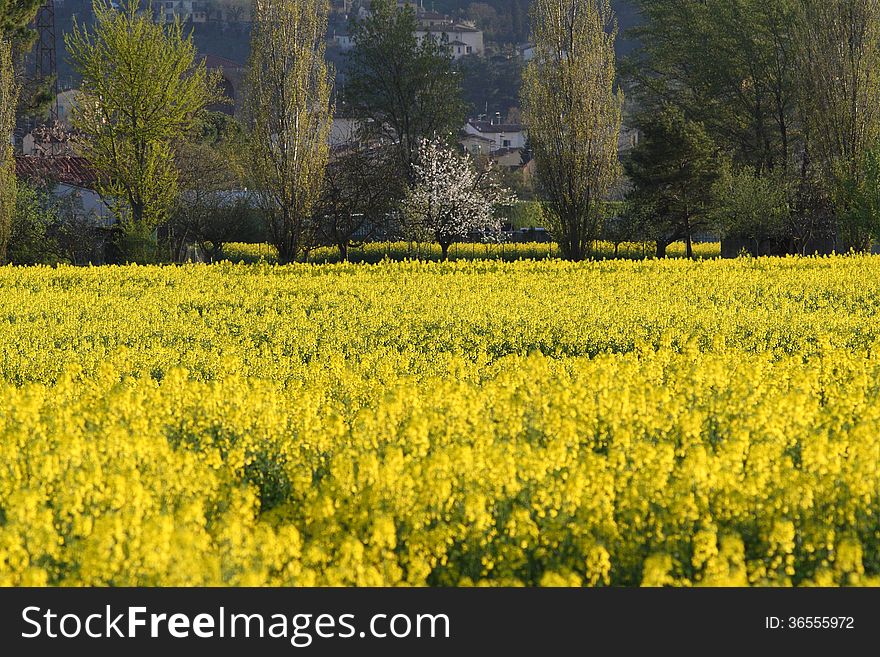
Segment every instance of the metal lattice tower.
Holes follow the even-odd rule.
[[[55,14],[54,0],[46,0],[37,13],[35,23],[38,36],[35,52],[36,65],[35,78],[42,83],[48,82],[50,86],[49,92],[53,95],[48,115],[48,121],[51,126],[59,119],[58,96],[58,85],[56,47]]]

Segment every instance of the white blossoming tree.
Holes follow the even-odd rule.
[[[483,238],[499,235],[501,226],[496,210],[515,202],[515,194],[499,185],[492,166],[478,167],[469,155],[460,155],[439,140],[422,140],[413,169],[413,181],[404,204],[405,213],[413,230],[429,234],[441,247],[443,260],[447,260],[449,246],[478,232]]]

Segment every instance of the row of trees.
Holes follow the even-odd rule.
[[[436,239],[445,255],[451,243],[476,233],[485,235],[497,232],[496,209],[510,202],[510,195],[499,186],[493,170],[455,152],[452,143],[465,118],[460,79],[445,44],[416,38],[416,16],[410,8],[401,11],[392,0],[374,0],[369,18],[351,25],[356,46],[351,55],[348,78],[342,102],[348,115],[357,119],[355,139],[332,157],[328,144],[334,112],[324,45],[327,22],[327,3],[314,0],[281,3],[268,0],[257,0],[244,115],[248,158],[246,178],[253,186],[281,262],[291,262],[316,242],[336,245],[344,259],[355,234],[377,230],[411,239]]]
[[[865,250],[880,234],[880,0],[637,0],[643,24],[635,33],[640,47],[617,74],[614,53],[616,25],[608,0],[534,0],[531,25],[538,55],[525,74],[523,98],[543,198],[563,254],[574,259],[584,258],[594,240],[606,236],[655,240],[659,257],[673,241],[686,240],[689,254],[694,236],[711,228],[754,245],[753,251],[806,253],[814,249]],[[641,131],[640,144],[623,158],[623,183],[630,187],[626,205],[611,222],[602,218],[605,198],[619,176],[618,142],[622,109],[621,80],[631,91],[629,123]]]
[[[209,110],[224,100],[219,93],[219,77],[209,73],[180,24],[156,25],[140,0],[121,4],[95,0],[93,25],[76,24],[66,38],[67,51],[84,84],[71,117],[77,147],[98,173],[98,191],[120,223],[123,247],[131,260],[155,259],[157,229],[161,229],[175,258],[185,257],[188,245],[196,241],[211,257],[218,257],[225,241],[261,233],[276,247],[280,262],[292,262],[317,244],[336,244],[344,259],[355,235],[382,230],[400,237],[437,240],[445,253],[453,241],[476,234],[486,236],[497,231],[496,209],[511,202],[511,195],[501,187],[492,168],[456,152],[452,145],[464,118],[460,81],[444,44],[415,38],[416,15],[410,10],[400,11],[392,0],[374,0],[372,18],[354,24],[358,46],[352,56],[352,76],[342,99],[333,98],[332,73],[324,54],[329,5],[323,0],[255,0],[251,52],[238,119]],[[336,102],[359,119],[357,133],[346,147],[331,154],[330,138]],[[15,107],[0,98],[3,108]]]
[[[864,248],[880,230],[880,84],[880,0],[655,0],[639,2],[645,22],[638,32],[641,48],[619,73],[615,57],[616,23],[609,0],[532,0],[532,29],[536,54],[523,75],[523,104],[545,215],[565,257],[582,260],[602,235],[650,237],[661,255],[671,241],[690,240],[710,225],[758,243],[771,238],[790,250],[805,250],[818,239],[834,239],[836,247]],[[434,238],[446,250],[452,241],[497,230],[497,209],[512,201],[491,170],[452,148],[464,117],[460,78],[443,43],[415,38],[416,16],[390,0],[373,0],[371,18],[352,25],[355,42],[345,89],[334,91],[324,49],[328,7],[324,0],[254,0],[253,44],[239,122],[219,121],[206,110],[220,100],[217,79],[207,72],[179,25],[156,26],[133,0],[118,9],[105,0],[96,0],[94,29],[77,26],[67,38],[68,50],[85,83],[73,120],[83,151],[101,175],[100,190],[132,237],[147,240],[158,225],[173,225],[180,249],[190,236],[214,250],[258,216],[284,263],[294,260],[316,243],[337,244],[344,257],[352,240],[386,221],[398,235]],[[633,100],[629,121],[642,131],[641,143],[620,163],[619,148],[624,109],[621,78],[628,82]],[[333,114],[357,118],[357,139],[343,151],[330,152]],[[620,185],[622,172],[631,187],[625,210],[609,221],[608,191]],[[2,108],[17,92],[13,78],[0,75]]]
[[[624,65],[624,77],[631,83],[636,109],[634,121],[643,131],[642,143],[625,165],[634,188],[632,218],[652,231],[660,253],[668,243],[712,226],[778,252],[806,252],[823,244],[841,250],[866,248],[880,233],[877,166],[880,140],[880,3],[875,0],[708,0],[697,3],[686,0],[637,0],[645,23],[636,32],[641,49]]]
[[[232,233],[241,234],[256,209],[282,262],[291,262],[318,241],[336,244],[344,256],[353,237],[378,218],[394,224],[395,234],[413,239],[433,238],[445,252],[454,240],[497,233],[497,210],[513,201],[490,167],[454,151],[453,144],[464,118],[460,77],[444,44],[416,38],[416,17],[411,9],[400,10],[392,0],[373,0],[371,18],[352,24],[355,45],[344,95],[335,99],[358,123],[357,145],[331,157],[329,139],[335,107],[324,49],[328,7],[324,0],[254,0],[252,43],[240,123],[206,120],[208,107],[220,100],[217,78],[208,73],[179,24],[164,26],[153,23],[136,0],[117,6],[107,0],[95,0],[93,27],[77,25],[65,39],[69,54],[84,83],[72,120],[81,149],[99,174],[99,191],[119,220],[135,257],[144,258],[157,226],[172,226],[176,253],[192,238],[215,252]],[[604,219],[603,200],[618,174],[617,147],[623,102],[615,79],[613,14],[607,0],[536,0],[533,5],[533,26],[538,52],[524,79],[524,99],[547,212],[565,257],[584,258]]]

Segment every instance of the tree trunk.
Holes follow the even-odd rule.
[[[349,262],[349,252],[348,243],[342,240],[337,242],[337,246],[339,251],[340,257],[341,262]]]
[[[661,259],[666,258],[667,243],[658,239],[656,242],[656,258]]]
[[[132,224],[137,227],[141,227],[144,217],[144,207],[142,203],[132,202],[131,206],[132,216]]]
[[[440,242],[441,250],[441,261],[446,262],[448,259],[448,254],[451,243],[449,242]]]
[[[694,259],[692,235],[689,232],[686,239],[686,257],[689,259]]]
[[[292,264],[295,260],[296,252],[289,240],[280,240],[280,243],[275,245],[277,250],[278,265],[287,265]]]

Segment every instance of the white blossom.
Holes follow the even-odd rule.
[[[468,154],[460,155],[439,139],[421,141],[417,159],[413,166],[414,180],[405,203],[405,212],[415,228],[428,232],[441,246],[445,255],[450,244],[478,233],[485,239],[490,239],[500,233],[501,226],[496,211],[499,207],[511,205],[516,199],[511,191],[501,187],[491,166],[480,169]]]

